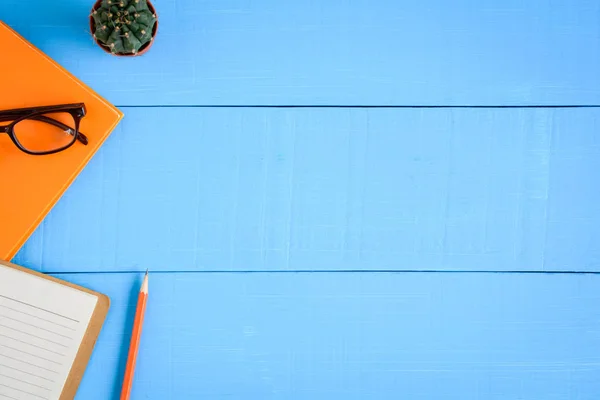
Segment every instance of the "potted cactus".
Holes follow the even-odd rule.
[[[158,28],[158,23],[155,9],[149,0],[97,0],[91,12],[90,23],[91,32],[95,41],[102,49],[111,54],[119,56],[138,56],[148,51],[152,44]]]

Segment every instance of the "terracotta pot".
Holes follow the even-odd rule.
[[[154,42],[154,39],[156,36],[158,28],[158,17],[153,29],[152,36],[153,39],[148,43],[142,46],[139,51],[135,54],[127,54],[113,53],[109,47],[100,42],[93,36],[95,32],[95,25],[93,17],[90,15],[89,19],[90,21],[90,31],[94,40],[98,46],[108,53],[115,56],[126,57],[133,57],[140,56],[146,53],[150,48]],[[157,14],[153,5],[149,0],[147,0],[148,6],[151,12],[156,16]],[[92,8],[92,12],[98,9],[102,1],[103,0],[97,0]]]

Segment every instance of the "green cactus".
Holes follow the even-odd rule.
[[[95,25],[94,39],[107,46],[114,54],[128,54],[133,55],[137,54],[141,47],[153,40],[152,35],[157,19],[156,15],[149,9],[147,0],[102,0],[100,6],[91,12]]]

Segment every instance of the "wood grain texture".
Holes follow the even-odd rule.
[[[492,400],[511,399],[596,400],[599,392],[600,355],[600,275],[363,273],[209,274],[150,274],[151,290],[132,398],[150,400],[176,399],[313,400],[345,399]],[[76,399],[105,400],[118,398],[136,296],[143,274],[67,274],[60,277],[110,295],[113,306]]]
[[[340,0],[295,2],[274,0],[155,0],[160,22],[160,31],[152,51],[140,59],[128,60],[109,57],[95,46],[87,30],[91,0],[74,0],[65,5],[45,0],[1,0],[0,17],[102,95],[117,105],[283,105],[529,105],[600,104],[600,3],[595,0],[512,0],[456,1]]]
[[[160,106],[271,105],[341,106],[488,105],[600,105],[600,3],[594,0],[414,1],[378,0],[283,1],[269,0],[156,0],[161,30],[152,51],[140,59],[110,58],[97,49],[86,31],[91,0],[62,2],[1,0],[0,17],[125,112],[125,120],[17,256],[15,262],[46,271],[83,273],[57,275],[111,296],[112,307],[77,400],[118,399],[141,275],[125,272],[151,270],[151,289],[132,399],[355,400],[373,399],[448,400],[597,400],[600,389],[600,274],[426,273],[375,271],[600,271],[600,184],[596,176],[600,168],[600,108],[563,109],[165,108]],[[236,273],[195,273],[220,270]]]
[[[127,108],[126,119],[15,259],[18,263],[55,272],[83,271],[178,270],[192,271],[379,270],[600,271],[600,212],[600,183],[596,176],[600,168],[600,109],[268,109]]]

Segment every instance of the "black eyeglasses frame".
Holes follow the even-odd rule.
[[[12,121],[11,123],[0,127],[0,134],[4,133],[8,134],[14,144],[22,151],[31,155],[47,155],[57,153],[65,150],[72,146],[77,140],[84,145],[88,144],[88,139],[82,132],[78,132],[81,120],[86,114],[86,108],[84,103],[74,103],[72,104],[66,104],[14,109],[10,110],[0,111],[0,122]],[[55,126],[72,135],[73,139],[70,143],[60,148],[42,152],[35,152],[28,149],[21,144],[14,132],[14,126],[20,122],[27,119],[38,120]],[[69,113],[73,118],[75,127],[70,127],[61,122],[47,116],[44,114],[62,112]]]

